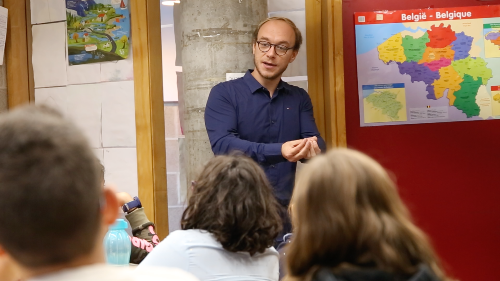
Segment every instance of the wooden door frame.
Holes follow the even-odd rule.
[[[139,194],[147,215],[156,225],[157,231],[161,240],[169,234],[166,168],[165,133],[162,64],[160,2],[148,0],[131,0],[130,4],[131,10],[131,28],[133,44],[135,97],[136,119],[137,153]]]
[[[306,2],[306,29],[307,35],[308,89],[314,108],[314,113],[317,125],[320,132],[324,137],[328,147],[346,147],[345,99],[344,82],[343,41],[342,16],[342,0],[312,0]]]
[[[161,23],[159,2],[147,0],[131,0],[130,4],[131,14],[131,25],[134,71],[136,134],[136,138],[139,196],[149,219],[155,222],[157,231],[161,240],[168,235],[168,208],[166,170],[165,136],[161,47]],[[5,59],[7,68],[8,106],[12,108],[34,101],[34,83],[31,59],[32,55],[31,49],[32,45],[30,0],[4,0],[4,6],[9,9],[8,28]]]
[[[8,23],[4,62],[6,64],[8,108],[13,108],[34,101],[34,83],[31,60],[31,45],[32,40],[31,27],[30,0],[4,0],[4,7],[8,9]]]

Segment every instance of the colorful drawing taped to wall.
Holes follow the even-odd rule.
[[[128,0],[66,0],[67,24],[68,48],[68,60],[70,65],[74,65],[122,60],[128,58],[130,47],[130,13],[128,7]]]

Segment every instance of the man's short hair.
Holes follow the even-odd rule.
[[[291,26],[294,31],[295,35],[295,42],[293,48],[296,52],[297,51],[299,50],[303,40],[302,36],[300,31],[294,23],[294,22],[289,19],[285,17],[271,17],[261,21],[255,30],[254,29],[252,40],[254,45],[258,39],[258,34],[262,26],[266,23],[274,20],[281,21],[285,22]]]
[[[0,115],[0,245],[18,262],[26,267],[35,268],[69,262],[80,256],[91,253],[96,244],[100,221],[100,199],[102,195],[99,180],[99,169],[97,160],[82,133],[56,111],[45,107],[27,106]]]

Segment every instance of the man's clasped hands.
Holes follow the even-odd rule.
[[[303,159],[309,159],[321,153],[321,149],[319,147],[317,143],[317,137],[313,136],[315,137],[311,137],[297,140],[289,141],[283,144],[281,150],[283,157],[290,162],[296,162]]]

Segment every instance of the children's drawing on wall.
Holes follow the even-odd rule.
[[[109,61],[113,61],[126,59],[129,55],[130,43],[130,13],[128,8],[129,0],[66,0],[67,23],[68,45],[68,60],[70,65],[75,65]]]

